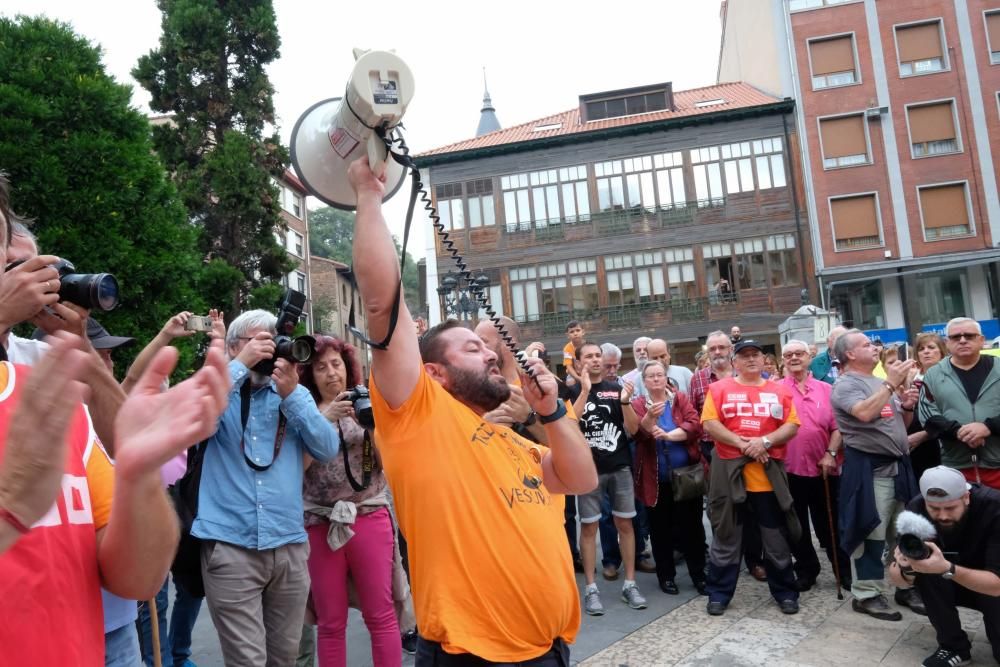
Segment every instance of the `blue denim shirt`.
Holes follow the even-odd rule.
[[[280,397],[273,382],[253,390],[244,440],[246,455],[258,465],[266,465],[272,461],[280,408],[288,420],[282,448],[276,461],[266,471],[258,472],[248,466],[240,449],[241,431],[241,405],[240,388],[249,375],[249,368],[234,359],[228,366],[233,385],[229,395],[229,404],[219,419],[217,430],[206,445],[199,495],[198,515],[192,527],[192,535],[201,538],[221,541],[249,549],[263,550],[306,541],[303,519],[302,485],[303,481],[303,452],[325,462],[338,453],[340,443],[336,429],[319,411],[309,391],[300,385],[285,400]]]

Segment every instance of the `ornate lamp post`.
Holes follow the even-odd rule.
[[[477,319],[480,305],[474,293],[467,287],[462,286],[459,275],[449,272],[442,279],[437,291],[440,297],[443,320],[453,316],[463,321],[470,320],[474,323]],[[473,282],[480,293],[486,294],[490,285],[490,279],[484,272],[474,277]]]

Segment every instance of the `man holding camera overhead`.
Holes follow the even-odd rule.
[[[265,310],[249,310],[231,323],[225,338],[232,384],[228,407],[219,419],[217,432],[206,442],[196,519],[191,534],[203,540],[202,567],[207,601],[227,664],[285,667],[295,662],[309,586],[307,536],[304,528],[302,494],[304,452],[323,462],[338,454],[339,436],[328,420],[320,413],[309,391],[299,385],[295,364],[287,358],[276,358],[275,330],[278,318]]]
[[[925,471],[920,481],[920,495],[908,504],[907,510],[929,519],[937,536],[918,545],[916,550],[904,547],[905,539],[895,551],[895,560],[890,565],[890,577],[894,584],[902,588],[914,587],[919,590],[926,606],[929,619],[937,634],[938,649],[922,663],[927,667],[952,667],[965,664],[971,659],[971,642],[962,628],[957,605],[983,612],[984,628],[995,659],[1000,663],[1000,493],[988,487],[968,484],[960,471],[942,465]]]

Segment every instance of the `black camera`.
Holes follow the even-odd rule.
[[[357,421],[365,428],[371,430],[375,429],[375,425],[370,395],[368,390],[364,385],[359,385],[346,393],[343,399],[351,401]]]
[[[278,305],[278,318],[276,326],[276,334],[274,338],[275,352],[271,358],[262,361],[255,365],[253,370],[269,376],[273,371],[275,361],[280,358],[294,363],[303,364],[310,364],[315,351],[315,339],[307,335],[292,338],[291,335],[302,314],[306,299],[304,294],[295,290],[287,289]]]
[[[925,517],[917,513],[908,510],[900,513],[896,523],[898,537],[897,542],[900,551],[908,560],[923,560],[931,556],[931,548],[925,543],[936,538],[936,530],[931,522]]]
[[[108,273],[88,274],[81,274],[75,273],[75,266],[68,260],[62,259],[50,266],[58,271],[60,283],[58,295],[60,300],[72,303],[89,310],[97,308],[104,311],[111,311],[120,304],[120,291],[119,284],[114,275]],[[22,260],[7,265],[6,270],[8,271],[24,263]]]

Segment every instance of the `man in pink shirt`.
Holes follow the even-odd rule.
[[[803,529],[800,541],[792,546],[797,589],[805,592],[814,585],[820,572],[820,565],[809,528],[810,520],[820,543],[832,565],[834,556],[823,477],[828,478],[833,525],[837,526],[837,504],[840,476],[838,453],[843,443],[834,416],[831,401],[832,385],[815,379],[809,371],[811,359],[808,345],[804,341],[790,340],[781,348],[786,376],[781,381],[791,393],[800,424],[797,434],[787,445],[785,464],[796,511]],[[838,547],[836,555],[838,559],[842,585],[849,589],[851,572],[848,556]]]

